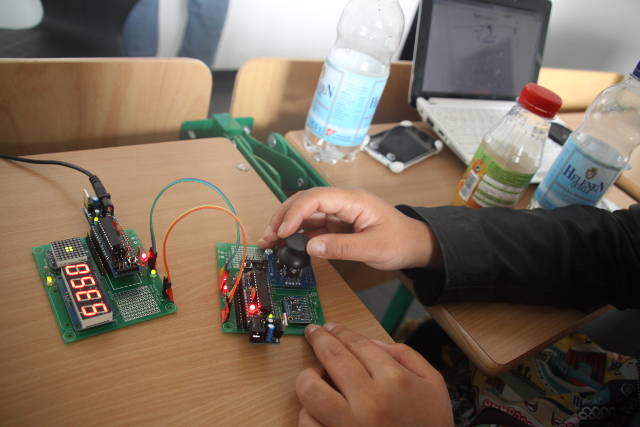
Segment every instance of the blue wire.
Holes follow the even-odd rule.
[[[154,254],[157,254],[155,236],[153,229],[153,215],[155,207],[161,195],[171,187],[177,184],[185,182],[193,182],[205,185],[213,189],[220,195],[233,214],[237,216],[237,212],[228,198],[216,185],[204,180],[196,178],[182,178],[171,182],[167,185],[159,192],[154,201],[151,208],[149,218],[150,228],[151,244]],[[240,244],[240,228],[238,224],[236,224],[236,243],[234,250],[230,259],[232,260],[238,247]]]

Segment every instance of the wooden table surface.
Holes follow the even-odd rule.
[[[0,164],[0,225],[0,267],[4,277],[0,292],[0,414],[3,424],[38,425],[133,425],[142,424],[165,425],[295,425],[299,408],[294,388],[297,373],[318,363],[302,336],[285,336],[280,345],[250,345],[245,335],[223,334],[220,326],[216,279],[215,241],[235,241],[235,228],[230,218],[211,212],[199,212],[181,222],[172,233],[169,249],[177,313],[70,344],[64,345],[31,255],[31,248],[57,240],[87,235],[87,224],[81,213],[83,188],[91,188],[85,175],[59,166],[14,163],[2,160]],[[279,202],[253,171],[241,172],[236,166],[245,161],[227,139],[207,139],[110,148],[32,156],[73,162],[99,175],[112,196],[116,215],[123,226],[136,230],[145,244],[149,245],[148,212],[154,197],[164,185],[180,177],[197,177],[211,181],[223,189],[234,204],[247,230],[249,243],[256,242]],[[370,337],[390,341],[383,329],[330,265],[325,261],[313,260],[326,320],[342,323]],[[172,218],[193,206],[221,202],[216,193],[200,184],[186,183],[166,191],[157,206],[153,224],[160,239]]]
[[[587,315],[575,309],[507,304],[477,303],[451,304],[428,307],[430,313],[481,370],[491,375],[502,373],[536,350],[540,349],[594,317],[597,313]],[[354,162],[335,165],[315,162],[304,149],[302,143],[303,131],[292,131],[285,136],[296,148],[331,185],[363,188],[375,194],[392,204],[406,204],[416,206],[437,206],[450,204],[456,184],[465,170],[465,166],[447,147],[439,154],[415,165],[400,174],[395,174],[365,153],[360,153]],[[379,284],[388,277],[387,273],[378,273],[360,263],[340,263],[335,266],[352,288],[361,289]],[[614,186],[605,196],[622,207],[628,207],[634,200]],[[535,187],[531,186],[517,206],[525,209]],[[393,125],[372,125],[370,135],[379,132]],[[423,123],[416,123],[418,127],[433,134],[428,126]]]

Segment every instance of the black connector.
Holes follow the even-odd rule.
[[[150,247],[147,253],[147,264],[150,269],[155,269],[156,267],[156,253],[154,252],[152,247]]]
[[[107,215],[114,215],[114,208],[113,204],[110,199],[110,195],[96,174],[89,177],[89,178],[97,198],[99,199],[101,206],[101,213],[103,216]]]

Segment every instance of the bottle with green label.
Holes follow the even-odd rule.
[[[501,207],[514,208],[539,167],[542,159],[544,144],[549,132],[550,121],[558,112],[562,102],[559,96],[553,92],[534,83],[528,83],[523,88],[516,104],[484,137],[474,156],[457,187],[452,204],[456,206],[481,207]]]

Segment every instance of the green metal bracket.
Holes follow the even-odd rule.
[[[389,335],[393,336],[404,318],[414,298],[413,294],[408,290],[404,284],[398,280],[398,286],[394,295],[385,313],[381,322],[382,327],[384,328]]]
[[[313,187],[329,185],[287,141],[281,134],[275,133],[269,134],[265,144],[250,135],[253,124],[253,118],[233,118],[228,114],[214,114],[210,119],[183,122],[181,129],[181,139],[190,139],[210,137],[223,137],[232,141],[241,153],[275,195],[282,202],[295,192]]]

